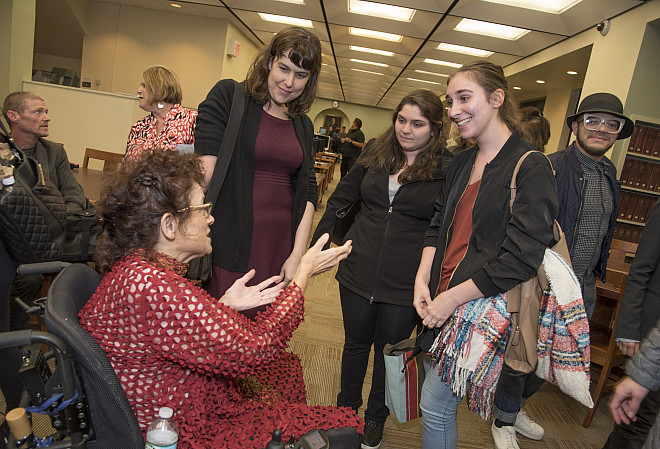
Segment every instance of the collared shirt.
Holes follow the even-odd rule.
[[[597,162],[575,147],[575,152],[583,170],[584,178],[584,188],[582,198],[582,210],[579,216],[575,241],[570,255],[573,269],[583,289],[583,297],[585,305],[594,304],[596,295],[594,270],[600,257],[601,247],[608,230],[611,215],[613,211],[614,203],[610,185],[605,175],[607,168],[603,160]]]
[[[194,132],[196,120],[198,114],[197,110],[183,108],[180,104],[176,104],[167,112],[163,120],[164,126],[159,134],[157,130],[157,118],[151,114],[136,122],[131,128],[128,139],[124,161],[133,160],[139,158],[145,151],[155,147],[170,150],[174,150],[178,144],[194,144]]]

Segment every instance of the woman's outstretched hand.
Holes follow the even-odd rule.
[[[284,287],[281,276],[274,276],[256,285],[247,287],[246,285],[254,276],[256,272],[252,269],[234,283],[225,293],[222,298],[223,303],[235,310],[240,311],[253,308],[271,303],[277,298],[280,292]],[[268,287],[274,284],[272,287]]]
[[[321,250],[329,239],[329,234],[325,233],[317,241],[303,256],[293,277],[293,281],[303,290],[304,290],[310,278],[330,269],[343,259],[347,258],[351,251],[352,247],[352,241],[348,239],[342,246],[330,248],[326,250]]]

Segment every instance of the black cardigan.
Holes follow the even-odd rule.
[[[515,132],[507,141],[494,159],[485,166],[472,214],[473,226],[466,253],[454,272],[449,284],[449,289],[471,278],[486,297],[507,291],[518,283],[534,276],[542,262],[545,249],[553,241],[552,224],[558,208],[558,203],[554,176],[549,162],[543,154],[537,153],[528,156],[521,166],[517,178],[517,190],[513,218],[509,212],[510,182],[516,163],[524,153],[535,149]],[[424,246],[435,246],[436,250],[429,284],[432,295],[436,292],[440,277],[440,271],[446,247],[450,239],[456,206],[467,186],[479,147],[474,147],[459,154],[454,158],[447,172],[447,179],[444,194],[436,204],[436,212],[428,231]]]
[[[340,182],[328,201],[326,210],[315,231],[312,242],[316,241],[323,233],[331,233],[334,225],[336,211],[361,196],[361,209],[345,238],[353,241],[352,252],[346,260],[340,262],[336,278],[345,287],[369,300],[412,307],[414,280],[423,247],[424,234],[433,216],[435,199],[442,191],[446,170],[452,154],[445,152],[439,162],[431,181],[412,180],[402,184],[390,205],[388,190],[390,156],[386,167],[374,174],[357,163]],[[369,151],[369,143],[364,150]]]
[[[255,147],[263,106],[246,94],[245,107],[236,144],[224,183],[213,211],[215,222],[211,227],[211,233],[213,249],[213,263],[227,270],[244,272],[248,270],[253,224],[252,207],[255,164]],[[201,155],[210,155],[217,156],[229,116],[236,80],[225,79],[220,81],[211,89],[206,98],[200,105],[195,132],[195,152]],[[307,202],[316,206],[318,193],[314,169],[313,126],[309,118],[304,115],[293,120],[297,136],[303,150],[303,163],[292,179],[292,187],[295,191],[292,215],[291,244],[294,244],[296,231],[305,211]]]

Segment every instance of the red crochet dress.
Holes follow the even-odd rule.
[[[304,314],[304,298],[299,286],[293,285],[284,290],[278,299],[253,321],[221,303],[184,277],[187,265],[160,253],[149,259],[142,250],[129,255],[115,264],[80,313],[80,323],[97,340],[108,356],[144,431],[157,416],[160,407],[169,406],[175,411],[174,419],[179,427],[179,449],[200,448],[264,448],[275,429],[281,429],[286,438],[299,436],[314,428],[355,427],[361,434],[364,424],[351,409],[307,405],[304,385],[299,363],[292,363],[292,354],[282,353]]]

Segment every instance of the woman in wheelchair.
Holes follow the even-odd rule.
[[[363,423],[351,409],[307,405],[302,378],[273,368],[304,315],[304,289],[311,277],[332,267],[350,253],[351,243],[321,251],[329,236],[322,237],[303,257],[291,284],[282,290],[282,286],[268,287],[279,278],[272,278],[256,286],[245,287],[253,271],[237,281],[219,301],[185,277],[188,262],[211,251],[209,227],[214,221],[200,185],[204,178],[197,155],[165,151],[157,151],[139,160],[125,165],[104,183],[97,211],[103,222],[103,231],[97,242],[96,266],[106,273],[99,287],[80,313],[80,323],[96,339],[107,354],[144,432],[163,405],[175,410],[174,418],[180,430],[179,448],[265,448],[274,429],[281,429],[286,441],[300,436],[311,430],[351,427],[362,433]],[[268,303],[273,303],[253,321],[236,311]]]

